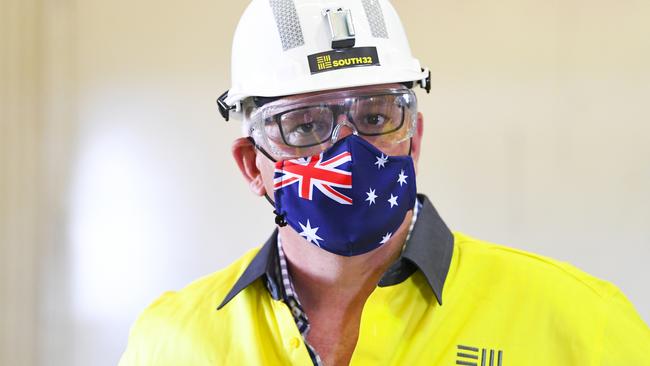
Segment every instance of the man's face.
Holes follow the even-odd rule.
[[[247,139],[237,139],[233,146],[233,155],[254,193],[261,195],[265,193],[272,197],[274,192],[273,183],[275,168],[275,162],[256,149]],[[400,142],[395,142],[409,126],[405,123],[401,128],[402,130],[380,136],[360,136],[372,144],[387,156],[399,156],[408,155],[410,150],[417,172],[417,163],[419,155],[422,132],[422,115],[417,112],[417,122],[411,139],[405,139]],[[355,126],[360,125],[359,120],[354,123],[348,119],[350,115],[344,113],[335,116],[335,128],[336,132],[334,138],[339,141],[354,133]],[[291,96],[284,98],[280,103],[284,102],[291,103],[305,98],[318,97],[318,93],[310,93]],[[281,156],[270,151],[266,152],[278,161],[305,156]],[[388,88],[403,88],[402,84],[389,84],[382,87]],[[324,149],[331,145],[334,141],[329,141],[319,148]],[[346,90],[362,91],[366,87]],[[318,152],[312,152],[307,155],[314,155]],[[261,146],[265,145],[257,141]]]

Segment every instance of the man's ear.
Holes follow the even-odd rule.
[[[417,165],[419,158],[421,150],[421,145],[423,133],[423,116],[421,112],[418,112],[417,117],[417,121],[416,130],[412,138],[411,153],[412,158],[415,166],[417,170]]]
[[[232,154],[244,178],[249,184],[251,191],[260,196],[264,195],[266,192],[261,174],[256,164],[256,158],[257,152],[255,147],[251,141],[245,137],[235,139],[231,148]]]

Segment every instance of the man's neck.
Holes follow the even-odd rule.
[[[412,211],[409,211],[400,227],[388,242],[380,247],[368,253],[350,257],[340,256],[326,251],[306,242],[304,238],[288,227],[280,229],[283,250],[286,256],[294,287],[303,306],[307,312],[319,309],[324,306],[363,304],[390,265],[398,258],[407,236],[409,227],[412,217]]]
[[[309,319],[311,329],[308,335],[308,340],[326,365],[348,365],[357,343],[362,312],[366,301],[376,287],[382,276],[389,267],[399,256],[407,236],[413,213],[409,211],[400,227],[387,243],[369,253],[350,257],[335,255],[308,243],[292,229],[286,227],[280,230],[283,251],[286,257],[294,288]]]

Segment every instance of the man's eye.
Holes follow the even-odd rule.
[[[316,121],[312,122],[307,122],[296,125],[292,127],[288,130],[288,134],[296,136],[304,136],[316,134],[322,134],[324,130],[328,130],[327,129],[328,124],[321,122]]]
[[[316,127],[315,123],[311,122],[309,123],[304,123],[297,126],[296,126],[292,132],[294,132],[302,134],[308,134],[313,133],[313,132],[316,128]]]
[[[372,115],[367,115],[364,119],[363,123],[373,126],[381,126],[385,124],[387,120],[387,119],[384,115],[378,114],[370,114]]]
[[[319,121],[312,122],[306,122],[298,124],[286,130],[285,137],[287,143],[295,145],[307,145],[316,143],[320,143],[327,139],[331,130],[330,123]]]

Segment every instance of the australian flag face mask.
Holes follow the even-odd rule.
[[[310,243],[332,253],[344,256],[352,256],[366,253],[386,243],[401,225],[408,210],[413,209],[416,198],[416,185],[413,159],[409,156],[387,156],[368,142],[354,134],[339,141],[322,153],[314,156],[277,162],[275,167],[274,192],[276,213]]]

